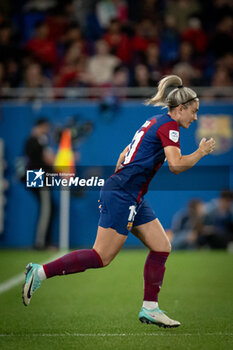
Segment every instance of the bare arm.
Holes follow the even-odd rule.
[[[212,137],[208,142],[204,137],[200,142],[199,147],[196,151],[189,155],[185,156],[182,155],[180,149],[177,147],[172,146],[168,146],[164,148],[165,153],[168,163],[170,171],[174,173],[174,174],[178,174],[193,167],[201,158],[212,152],[215,148],[215,142]]]
[[[122,162],[124,161],[126,153],[129,151],[129,144],[123,151],[120,155],[118,159],[117,164],[115,170],[115,172],[118,170]]]

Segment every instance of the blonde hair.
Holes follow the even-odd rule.
[[[170,110],[177,107],[181,104],[187,106],[192,102],[199,100],[197,96],[196,92],[189,88],[182,85],[182,80],[179,76],[175,75],[169,75],[160,80],[158,87],[158,91],[152,98],[147,100],[145,104],[147,105],[160,106],[166,106]],[[167,97],[165,97],[165,93],[166,89],[171,86],[177,87],[169,93]]]

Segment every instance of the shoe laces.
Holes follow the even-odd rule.
[[[158,308],[157,309],[158,313],[162,314],[166,314],[166,311],[162,310]]]

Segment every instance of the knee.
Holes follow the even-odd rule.
[[[171,244],[169,240],[170,239],[167,239],[162,242],[161,243],[159,246],[159,249],[158,250],[163,252],[170,253],[172,249]]]
[[[167,245],[166,243],[165,251],[169,253],[171,252],[172,248],[170,241],[168,239]]]
[[[172,248],[171,249],[171,244],[168,238],[162,241],[158,242],[156,242],[156,244],[152,247],[150,247],[151,250],[163,252],[170,253]]]
[[[164,240],[163,241],[163,245],[162,243],[163,247],[163,251],[169,253],[171,252],[172,248],[171,243],[167,235],[166,235]]]

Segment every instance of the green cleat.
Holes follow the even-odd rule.
[[[154,324],[160,327],[169,328],[176,327],[180,326],[180,322],[175,320],[173,320],[166,316],[162,310],[161,310],[157,307],[154,309],[150,310],[143,307],[142,307],[140,312],[139,315],[139,319],[142,323],[153,324]]]
[[[39,277],[38,274],[38,270],[41,266],[41,265],[33,263],[29,263],[26,267],[25,278],[25,282],[23,286],[22,295],[23,302],[25,306],[28,306],[30,302],[32,295],[40,286],[42,281]]]

